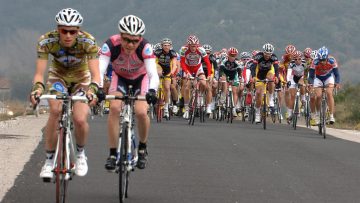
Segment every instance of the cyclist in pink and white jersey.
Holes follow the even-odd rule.
[[[200,81],[200,88],[202,92],[206,90],[207,87],[205,79],[206,79],[203,69],[202,64],[202,60],[204,61],[207,67],[211,67],[211,63],[210,62],[207,54],[204,48],[200,46],[199,39],[194,35],[190,35],[187,40],[187,45],[182,47],[180,50],[180,58],[181,56],[180,63],[181,67],[184,72],[184,77],[189,78],[190,76],[194,76],[199,77]],[[185,82],[184,96],[185,112],[183,116],[186,119],[188,119],[189,113],[189,98],[191,82],[189,80]],[[210,105],[211,101],[211,94],[207,94],[206,101],[207,105]],[[208,68],[208,74],[206,75],[212,76],[212,69]]]
[[[146,95],[147,102],[138,100],[135,103],[135,112],[139,136],[138,152],[139,156],[137,168],[143,169],[146,167],[147,159],[147,141],[150,124],[150,120],[147,114],[148,107],[148,103],[156,104],[156,89],[158,88],[159,82],[155,60],[156,59],[150,43],[142,37],[145,32],[145,24],[141,19],[133,15],[123,16],[119,22],[118,27],[121,33],[111,36],[103,45],[100,54],[100,70],[105,70],[109,63],[112,63],[113,71],[111,84],[109,90],[109,94],[121,96],[128,93],[128,86],[132,84],[135,95]],[[110,110],[108,120],[108,133],[110,153],[105,165],[106,169],[111,171],[115,169],[116,159],[117,138],[119,130],[119,116],[122,104],[121,100],[112,100],[110,104]]]

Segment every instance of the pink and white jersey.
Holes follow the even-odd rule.
[[[144,38],[140,43],[139,48],[134,53],[130,55],[126,54],[120,42],[121,38],[120,34],[117,34],[110,37],[103,45],[100,52],[100,56],[103,55],[110,57],[111,59],[113,71],[118,75],[124,78],[128,79],[133,80],[147,73],[145,65],[144,60],[152,58],[156,59],[154,55],[150,44]]]

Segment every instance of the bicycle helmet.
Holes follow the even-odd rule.
[[[317,50],[313,50],[311,53],[311,55],[310,55],[313,60],[317,58]]]
[[[293,54],[296,50],[295,46],[290,44],[286,46],[285,50],[286,54]]]
[[[263,52],[268,54],[272,54],[274,51],[274,46],[272,44],[268,43],[267,43],[263,45]]]
[[[253,49],[252,54],[253,57],[261,51],[257,50],[254,50]]]
[[[302,56],[302,52],[298,50],[297,50],[292,54],[293,58],[301,58]]]
[[[65,26],[75,26],[79,27],[82,25],[83,21],[83,19],[79,12],[76,10],[71,8],[67,8],[59,11],[57,15],[55,17],[55,21],[56,21],[58,25]]]
[[[309,48],[305,48],[303,52],[303,53],[306,58],[310,58],[311,57],[312,49],[308,47]]]
[[[241,52],[240,55],[240,59],[242,60],[249,59],[253,56],[248,52]]]
[[[322,47],[318,50],[317,57],[319,60],[326,60],[328,57],[329,52],[327,48],[324,46]]]
[[[154,46],[153,51],[155,51],[162,48],[161,45],[161,43],[156,43]]]
[[[212,52],[212,47],[208,44],[204,44],[202,47],[206,50],[204,51],[211,52]]]
[[[228,55],[237,55],[238,54],[238,50],[236,48],[232,47],[228,49]]]
[[[197,37],[194,35],[190,35],[187,40],[187,44],[190,45],[199,45],[199,41],[198,37]]]
[[[118,26],[120,33],[123,33],[131,35],[139,35],[141,36],[145,34],[145,25],[143,21],[139,18],[136,16],[132,15],[128,15],[123,17],[119,20]]]
[[[172,45],[172,41],[168,38],[163,38],[161,42],[161,45],[167,44]]]

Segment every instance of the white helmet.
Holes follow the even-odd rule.
[[[318,51],[317,50],[313,50],[310,55],[313,60],[314,60],[318,57],[317,56]]]
[[[143,21],[139,18],[137,16],[131,15],[127,15],[129,16],[125,16],[121,19],[120,20],[118,24],[118,27],[120,31],[120,33],[123,33],[131,35],[144,35],[145,31],[145,25]]]
[[[274,51],[274,46],[272,44],[268,43],[267,43],[263,45],[263,52],[270,54],[272,54]]]
[[[67,26],[81,26],[83,22],[83,19],[79,12],[76,10],[71,8],[67,8],[59,11],[59,12],[55,17],[55,21],[56,21],[58,25]]]

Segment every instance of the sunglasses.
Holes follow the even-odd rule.
[[[294,60],[299,61],[303,60],[300,58],[295,58]]]
[[[121,38],[125,41],[125,42],[129,44],[132,43],[132,44],[136,44],[140,42],[140,39],[134,39],[134,40],[124,37]]]
[[[227,56],[232,57],[236,57],[238,55],[232,55],[230,54]]]
[[[78,30],[71,30],[63,29],[59,29],[61,34],[66,35],[68,32],[70,35],[74,35],[78,33]]]

